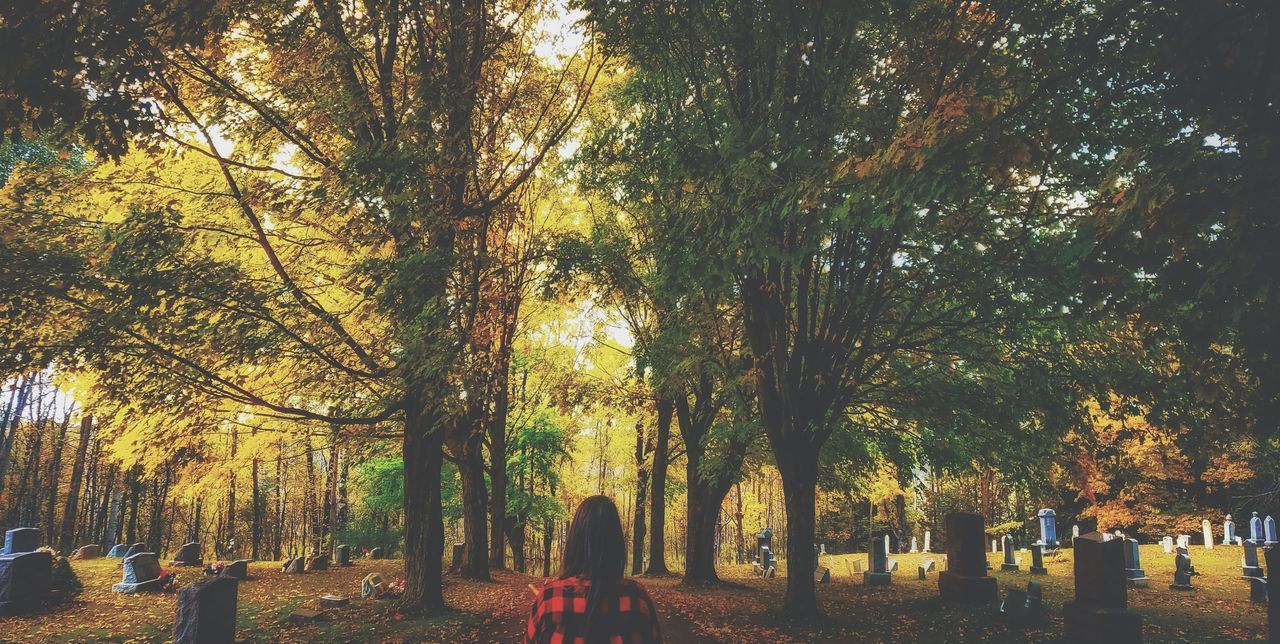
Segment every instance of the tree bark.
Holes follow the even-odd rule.
[[[642,574],[644,561],[644,548],[646,528],[645,516],[646,508],[646,497],[650,474],[648,469],[645,465],[651,446],[648,441],[643,423],[637,423],[636,444],[637,481],[632,531],[632,575]]]
[[[59,537],[59,551],[68,553],[74,544],[77,510],[83,473],[93,420],[91,415],[85,414],[81,419],[79,436],[80,440],[77,450]]]
[[[439,415],[425,413],[413,398],[405,403],[406,419],[403,440],[404,474],[405,550],[405,591],[401,602],[408,608],[435,611],[445,607],[442,589],[442,562],[444,543],[444,530],[441,499],[441,475],[443,463],[443,429]]]
[[[813,578],[813,571],[816,564],[813,551],[815,521],[816,479],[818,468],[817,450],[796,446],[775,446],[774,451],[784,488],[784,502],[787,514],[787,588],[784,600],[784,611],[792,617],[811,617],[819,614]]]
[[[650,535],[649,544],[649,562],[646,575],[665,575],[670,573],[665,561],[665,492],[668,461],[671,424],[674,413],[674,404],[671,399],[659,396],[656,402],[657,412],[657,432],[654,451],[652,479]]]
[[[483,436],[480,432],[469,431],[464,441],[458,443],[455,451],[462,487],[464,546],[464,560],[460,572],[464,577],[480,580],[489,580],[488,536],[487,527],[488,506],[484,475],[485,470],[481,440]]]
[[[56,531],[55,515],[58,497],[57,493],[61,471],[63,449],[66,441],[67,432],[70,422],[71,409],[67,409],[67,413],[60,426],[58,437],[54,445],[54,451],[48,473],[48,481],[47,485],[48,495],[44,522],[46,533],[46,543],[54,543],[57,536]]]

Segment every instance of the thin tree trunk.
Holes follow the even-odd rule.
[[[646,498],[650,475],[649,469],[646,465],[652,445],[648,439],[643,422],[638,422],[636,428],[636,450],[635,455],[637,467],[637,480],[632,531],[632,558],[631,575],[639,575],[643,572],[646,529],[645,515],[646,511]]]
[[[49,469],[47,486],[48,494],[44,523],[46,534],[46,543],[55,543],[57,537],[56,530],[55,516],[58,497],[57,493],[59,482],[61,477],[62,455],[71,416],[71,411],[69,407],[60,426],[58,437],[54,445],[54,451]]]
[[[60,552],[68,552],[74,544],[77,513],[77,506],[79,499],[82,477],[93,419],[91,415],[86,414],[81,418],[79,438],[80,438],[73,467],[71,479],[58,542]]]
[[[656,400],[657,414],[657,429],[652,472],[651,512],[648,567],[646,571],[646,575],[662,575],[669,574],[665,559],[665,495],[671,425],[674,412],[674,404],[672,400],[661,396]]]

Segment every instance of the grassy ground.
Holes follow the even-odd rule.
[[[815,621],[792,621],[780,612],[786,579],[754,578],[748,565],[723,568],[724,585],[688,588],[675,577],[641,580],[656,598],[669,642],[836,641],[955,642],[960,641],[1033,642],[1054,641],[1061,632],[1061,604],[1073,596],[1071,551],[1065,549],[1058,558],[1047,561],[1048,576],[1029,576],[1030,553],[1023,553],[1023,570],[1017,573],[1000,571],[1000,555],[988,554],[1002,593],[1036,578],[1043,584],[1049,620],[1039,628],[1011,627],[994,617],[995,607],[950,606],[938,600],[936,571],[920,582],[915,571],[920,562],[932,556],[943,569],[942,555],[898,554],[899,572],[889,587],[863,587],[860,575],[852,574],[852,560],[866,555],[825,556],[822,564],[832,569],[832,583],[817,587],[825,617]],[[355,567],[301,575],[283,575],[273,563],[251,565],[253,580],[240,584],[238,617],[239,639],[258,642],[346,641],[517,642],[527,613],[529,576],[498,573],[493,584],[447,578],[444,592],[453,610],[443,615],[419,617],[398,614],[391,602],[359,600],[359,581],[375,570],[390,580],[401,575],[401,561],[359,561]],[[1197,590],[1187,593],[1169,590],[1175,561],[1157,545],[1142,546],[1143,566],[1151,580],[1150,588],[1129,590],[1130,607],[1143,615],[1148,642],[1209,642],[1265,639],[1265,606],[1250,603],[1248,583],[1240,578],[1240,548],[1219,546],[1210,552],[1193,545],[1190,555],[1201,574],[1193,580]],[[171,634],[175,594],[116,595],[109,588],[121,577],[117,559],[72,562],[86,589],[75,601],[39,615],[0,619],[0,641],[164,641]],[[287,617],[296,607],[313,606],[324,593],[353,597],[351,607],[329,611],[333,621],[301,627],[288,624]],[[199,569],[179,569],[179,585],[201,578]]]

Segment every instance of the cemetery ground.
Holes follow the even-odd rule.
[[[1062,632],[1061,605],[1073,595],[1070,549],[1046,561],[1049,575],[1029,575],[1030,553],[1021,553],[1022,569],[1017,573],[1000,571],[1001,554],[987,553],[1003,593],[1032,579],[1042,582],[1048,621],[1033,629],[1010,626],[995,617],[995,606],[962,606],[943,603],[938,597],[936,571],[920,582],[916,566],[933,557],[942,569],[942,554],[897,554],[898,570],[890,586],[864,586],[852,567],[855,559],[865,561],[865,554],[823,556],[823,565],[832,568],[832,582],[817,587],[825,617],[818,620],[789,620],[780,611],[785,585],[784,575],[769,579],[755,578],[749,566],[723,566],[723,585],[691,588],[680,584],[678,577],[642,578],[658,605],[668,642],[954,641],[1045,642],[1057,640]],[[253,579],[240,583],[237,639],[252,642],[361,641],[518,642],[529,604],[528,584],[538,578],[507,572],[496,572],[492,584],[446,576],[445,594],[453,610],[443,615],[419,616],[399,614],[390,601],[359,599],[359,579],[373,571],[390,580],[401,576],[400,560],[358,560],[353,567],[296,575],[284,575],[273,562],[251,564]],[[1219,546],[1211,551],[1192,545],[1191,556],[1198,572],[1192,593],[1170,590],[1175,558],[1155,544],[1142,546],[1142,564],[1151,582],[1147,589],[1129,589],[1130,608],[1143,616],[1147,642],[1259,641],[1265,637],[1265,606],[1250,603],[1248,584],[1240,578],[1241,548]],[[119,595],[109,589],[120,578],[119,560],[105,558],[72,563],[86,590],[72,602],[30,616],[0,618],[0,641],[163,641],[170,638],[176,593]],[[293,610],[316,606],[318,597],[327,593],[352,597],[350,606],[328,610],[332,620],[299,626],[288,623]],[[203,576],[198,568],[179,568],[179,587]]]

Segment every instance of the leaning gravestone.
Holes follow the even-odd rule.
[[[245,580],[249,579],[247,566],[250,560],[244,559],[228,563],[222,570],[222,575],[240,580]]]
[[[1268,618],[1271,644],[1280,644],[1280,592],[1269,593],[1268,610]],[[1268,575],[1268,585],[1273,588],[1280,588],[1280,548],[1273,548],[1266,550],[1266,559]]]
[[[998,600],[998,589],[996,579],[986,575],[987,562],[984,550],[984,524],[982,515],[966,513],[949,513],[944,520],[946,538],[947,570],[940,573],[938,579],[940,597],[945,600],[972,603],[994,602]]]
[[[345,567],[353,565],[350,555],[350,546],[346,544],[342,544],[337,547],[337,553],[336,565]]]
[[[92,544],[79,547],[70,557],[71,560],[89,560],[99,558],[102,556],[101,546],[96,544]]]
[[[369,555],[369,559],[380,560],[385,558],[385,550],[381,547],[375,547],[370,550]]]
[[[112,585],[112,591],[119,593],[129,593],[164,590],[165,581],[161,577],[162,572],[158,558],[154,553],[144,553],[135,554],[125,558],[123,565],[123,577],[122,582]]]
[[[1204,544],[1205,549],[1212,549],[1214,545],[1213,536],[1211,525],[1208,519],[1203,519],[1201,525]]]
[[[1230,514],[1227,514],[1223,524],[1223,531],[1224,535],[1222,545],[1234,545],[1236,540],[1235,525]]]
[[[306,572],[306,558],[303,556],[298,556],[288,561],[285,566],[283,572],[290,574],[300,574]]]
[[[1144,588],[1148,587],[1149,579],[1141,567],[1139,545],[1137,539],[1124,539],[1125,578],[1128,584],[1132,587]]]
[[[820,566],[814,569],[814,582],[816,583],[825,584],[830,582],[830,568]]]
[[[1043,575],[1048,573],[1047,569],[1044,565],[1043,556],[1044,546],[1038,543],[1031,546],[1032,560],[1032,565],[1029,572],[1034,575]]]
[[[147,552],[146,544],[139,542],[140,543],[135,543],[129,546],[128,550],[126,551],[125,558],[127,558],[137,554]]]
[[[39,546],[39,531],[35,528],[21,527],[6,531],[4,545],[0,551],[0,555],[6,555],[30,552],[36,551]]]
[[[872,551],[868,553],[869,561],[869,569],[863,575],[865,585],[887,585],[891,583],[892,577],[889,571],[886,549],[886,541],[872,540]]]
[[[186,586],[178,592],[173,644],[197,644],[235,642],[238,581],[232,577],[218,576]]]
[[[1058,548],[1058,540],[1056,534],[1056,514],[1053,509],[1046,508],[1038,511],[1037,516],[1039,520],[1041,536],[1040,542],[1046,550],[1054,550]]]
[[[125,544],[115,544],[110,550],[107,556],[110,558],[123,558],[126,556],[129,546]]]
[[[935,571],[936,564],[935,560],[931,559],[926,559],[918,568],[918,580],[926,580],[926,573]]]
[[[14,615],[29,612],[39,607],[49,595],[52,585],[52,574],[53,562],[51,553],[47,551],[19,552],[0,555],[0,615]]]
[[[183,544],[170,562],[170,566],[202,566],[203,562],[201,555],[201,544],[198,542],[190,542]]]
[[[1019,565],[1016,560],[1014,550],[1012,537],[1006,534],[1002,539],[1002,549],[1004,553],[1004,560],[1002,564],[1002,570],[1015,572],[1019,571]]]
[[[1067,640],[1081,642],[1139,642],[1142,638],[1142,616],[1127,610],[1127,590],[1125,570],[1125,542],[1120,540],[1104,541],[1100,533],[1091,533],[1074,540],[1075,559],[1074,563],[1075,599],[1063,605],[1064,628]]]
[[[1006,598],[1000,607],[1000,613],[1012,623],[1025,626],[1039,623],[1043,618],[1043,599],[1041,585],[1036,581],[1029,581],[1026,592],[1015,588],[1009,590]]]
[[[1170,588],[1176,590],[1193,590],[1192,577],[1197,574],[1194,570],[1188,552],[1182,548],[1176,556],[1174,577],[1174,581]]]

